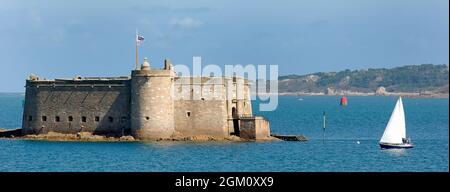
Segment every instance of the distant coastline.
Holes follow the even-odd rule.
[[[322,72],[303,75],[294,75],[280,76],[278,80],[278,91],[279,95],[338,95],[361,96],[394,96],[417,97],[437,97],[442,98],[449,97],[449,66],[445,64],[440,65],[428,64],[410,65],[388,69],[383,68],[377,69],[346,70],[337,72]]]
[[[323,92],[310,93],[306,92],[281,92],[283,93],[278,93],[279,96],[399,96],[406,97],[427,98],[449,98],[449,94],[447,93],[421,93],[401,92],[395,92],[383,94],[378,94],[374,92],[373,93],[361,92],[348,92],[336,94],[327,94]]]

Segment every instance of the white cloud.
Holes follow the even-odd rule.
[[[200,21],[192,18],[190,17],[186,17],[184,18],[174,18],[169,21],[169,24],[173,27],[185,28],[186,29],[199,27],[203,25],[203,22]]]

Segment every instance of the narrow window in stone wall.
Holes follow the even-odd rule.
[[[32,121],[32,116],[28,116],[28,121]]]
[[[189,110],[187,113],[186,111],[186,116],[189,117],[191,116],[191,112]]]
[[[71,121],[69,122],[73,121],[73,116],[69,116],[68,119],[68,121]]]
[[[82,116],[81,120],[83,121],[81,122],[86,122],[87,120],[86,116]]]
[[[109,122],[111,122],[112,123],[114,119],[112,118],[114,117],[109,116],[108,118]]]
[[[47,117],[46,116],[42,116],[42,121],[47,121]]]
[[[99,118],[100,120],[99,116],[95,116],[95,121],[98,122],[99,122]]]
[[[55,116],[55,122],[60,122],[60,117],[59,116]]]

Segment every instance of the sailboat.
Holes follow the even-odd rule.
[[[379,144],[382,149],[399,148],[411,148],[414,146],[413,145],[410,141],[410,139],[406,137],[406,132],[405,117],[404,113],[402,100],[400,96],[397,101],[394,109],[387,125],[385,129],[384,133],[379,142]]]

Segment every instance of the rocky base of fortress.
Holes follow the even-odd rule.
[[[10,138],[19,139],[34,140],[57,141],[87,141],[91,142],[102,141],[110,142],[114,141],[125,142],[141,141],[143,140],[136,139],[131,135],[117,137],[117,136],[96,135],[89,132],[80,132],[76,134],[66,134],[54,132],[49,132],[45,134],[32,135],[28,135],[22,136],[13,133],[17,133],[19,129],[13,129],[15,130],[7,129],[0,129],[0,138]],[[218,138],[211,136],[206,135],[188,136],[184,136],[180,134],[175,134],[170,138],[162,138],[151,141],[196,141],[200,142],[211,141],[254,141],[256,140],[245,139],[235,136],[231,136],[223,138]],[[279,141],[280,139],[273,137],[269,137],[265,138],[259,139],[256,141]]]

